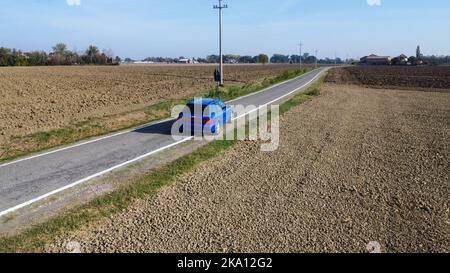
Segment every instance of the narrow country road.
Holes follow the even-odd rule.
[[[84,229],[57,237],[53,246],[49,246],[49,252],[65,252],[67,242],[75,241],[80,243],[82,252],[236,252],[240,253],[303,252],[366,252],[379,245],[381,252],[449,252],[449,209],[450,107],[449,94],[414,91],[367,89],[353,86],[324,84],[322,95],[287,112],[280,120],[280,148],[274,152],[262,152],[259,142],[245,141],[238,143],[219,157],[201,164],[189,172],[179,176],[174,184],[162,188],[156,195],[140,200],[125,210]]]
[[[0,216],[6,215],[57,193],[134,162],[145,157],[176,145],[183,141],[175,141],[170,134],[171,126],[173,119],[134,130],[127,131],[81,143],[61,149],[43,153],[11,162],[0,164]],[[272,87],[260,92],[232,101],[229,105],[253,105],[258,106],[273,102],[279,98],[288,95],[302,87],[306,86],[323,73],[326,68],[320,68],[294,79]]]

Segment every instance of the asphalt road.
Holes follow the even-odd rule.
[[[173,119],[136,129],[122,132],[109,136],[99,138],[67,147],[8,162],[0,165],[0,217],[44,199],[52,195],[85,182],[109,172],[115,170],[185,141],[190,140],[175,141],[170,134]],[[303,87],[308,85],[327,68],[320,68],[297,78],[230,102],[229,105],[253,105],[258,106],[275,103],[279,99],[284,98]]]

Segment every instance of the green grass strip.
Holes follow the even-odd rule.
[[[163,186],[169,185],[175,181],[177,177],[190,171],[201,163],[221,155],[229,148],[238,142],[234,140],[232,141],[213,141],[189,154],[182,157],[162,167],[148,172],[114,191],[96,198],[90,202],[72,209],[53,218],[43,223],[34,226],[17,235],[0,238],[0,252],[43,252],[45,248],[55,237],[64,233],[81,229],[88,225],[119,212],[133,204],[137,200],[152,196]],[[320,93],[320,87],[324,78],[323,76],[303,93],[298,94],[280,106],[280,113],[284,113],[296,106],[312,98]]]
[[[23,149],[19,148],[3,147],[4,154],[0,154],[0,163],[12,160],[19,157],[53,148],[59,147],[89,138],[96,137],[132,128],[169,117],[174,106],[180,104],[184,104],[189,99],[171,100],[163,101],[145,108],[146,119],[131,121],[127,124],[118,128],[112,129],[103,125],[101,120],[89,120],[76,123],[66,128],[57,129],[46,132],[40,132],[25,136],[17,137],[13,137],[14,141],[18,142],[18,146],[32,147]],[[256,82],[243,85],[231,85],[217,89],[213,88],[199,94],[201,96],[215,98],[219,98],[225,101],[231,100],[263,89],[275,84],[297,77],[312,70],[312,68],[304,68],[304,69],[284,71],[282,74],[272,78],[268,78],[260,82]]]

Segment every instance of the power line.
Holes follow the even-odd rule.
[[[318,64],[318,55],[317,57],[318,53],[318,51],[316,48],[315,53],[315,68],[317,68]]]
[[[302,47],[303,45],[300,41],[299,45],[300,53],[299,59],[300,69],[302,69]]]
[[[222,43],[222,10],[228,8],[228,5],[224,4],[223,6],[222,1],[224,0],[219,0],[219,5],[214,5],[213,9],[218,9],[219,11],[219,46],[220,66],[220,85],[223,85],[224,83],[223,62]]]

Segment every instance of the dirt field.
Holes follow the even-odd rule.
[[[322,95],[307,103],[294,108],[282,117],[280,148],[274,153],[262,153],[258,142],[241,142],[226,152],[221,158],[204,163],[190,173],[183,176],[174,185],[162,189],[155,197],[140,201],[124,212],[114,216],[92,230],[82,231],[60,238],[49,251],[65,251],[64,244],[73,239],[81,243],[82,251],[95,252],[318,252],[366,252],[368,242],[378,241],[383,252],[450,252],[450,213],[449,209],[450,185],[450,94],[446,93],[363,88],[351,85],[326,84],[322,89]]]
[[[213,83],[212,77],[215,67],[203,65],[190,66],[176,65],[147,65],[143,66],[95,67],[30,67],[0,68],[0,96],[1,100],[0,115],[0,144],[11,136],[18,136],[60,128],[91,118],[101,117],[114,114],[126,113],[164,100],[186,98],[209,88]],[[226,67],[226,77],[229,83],[246,83],[278,75],[283,71],[294,68],[289,65],[236,65]]]
[[[172,106],[180,102],[178,100],[202,94],[213,86],[212,74],[216,66],[210,65],[129,65],[117,67],[30,67],[0,68],[0,160],[8,159],[80,140],[86,138],[139,125],[152,120],[162,119],[168,115]],[[287,65],[225,65],[226,84],[242,84],[259,82],[266,78],[276,77],[286,70],[295,70],[297,66]]]
[[[391,67],[385,66],[358,66],[356,67],[349,67],[332,70],[328,78],[328,82],[343,84],[355,84],[369,87],[382,88],[409,89],[419,89],[429,91],[450,92],[450,67],[431,67],[427,66],[409,67],[401,67],[395,66]]]

